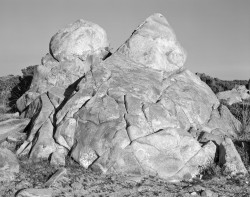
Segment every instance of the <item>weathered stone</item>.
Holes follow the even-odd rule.
[[[55,133],[54,137],[57,143],[58,143],[63,146],[69,150],[70,150],[74,143],[75,132],[76,128],[77,122],[74,118],[67,118],[61,122],[57,127],[56,133]]]
[[[10,119],[3,121],[0,122],[0,142],[4,141],[8,136],[13,135],[16,133],[22,132],[26,127],[29,124],[30,120],[31,119],[26,118],[24,119]]]
[[[29,91],[35,92],[41,94],[47,91],[56,86],[57,87],[62,88],[66,91],[67,89],[68,93],[72,87],[74,90],[74,83],[76,83],[90,68],[90,63],[86,62],[84,62],[78,59],[73,59],[75,60],[61,62],[51,61],[50,60],[46,61],[44,65],[39,65],[36,70],[32,81],[31,86]]]
[[[17,110],[18,108],[19,112],[23,112],[26,107],[40,95],[39,93],[33,92],[27,91],[29,92],[24,93],[16,102]]]
[[[76,145],[73,150],[71,156],[82,165],[86,168],[91,164],[97,159],[99,155],[101,155],[108,150],[108,148],[121,142],[120,146],[126,146],[130,142],[126,132],[126,130],[120,130],[125,127],[125,121],[121,119],[116,120],[107,122],[97,125],[91,122],[84,122],[78,119],[76,134]],[[124,132],[126,133],[119,133]]]
[[[182,109],[188,120],[193,128],[198,129],[202,127],[202,125],[206,124],[209,119],[210,119],[210,115],[212,110],[218,108],[219,102],[216,97],[213,93],[211,89],[204,83],[194,74],[187,70],[182,72],[171,77],[172,83],[166,90],[164,95],[160,98],[165,100],[172,100],[175,104],[177,106]]]
[[[53,189],[40,189],[30,188],[28,189],[24,189],[17,193],[16,197],[53,197]]]
[[[26,139],[27,135],[26,133],[22,133],[16,132],[18,133],[14,133],[8,136],[7,139],[8,142],[15,142],[22,141]]]
[[[56,173],[53,174],[51,178],[50,176],[50,178],[44,185],[44,187],[49,187],[53,185],[55,183],[66,174],[67,174],[67,172],[66,168],[62,168],[58,170],[57,169]]]
[[[84,60],[91,55],[99,55],[102,57],[102,53],[108,49],[109,44],[106,33],[100,26],[93,23],[81,19],[71,24],[66,27],[61,29],[51,38],[50,45],[50,50],[53,56],[59,61],[67,60],[71,60],[77,58]]]
[[[32,144],[31,142],[25,140],[16,152],[16,155],[23,155],[28,154],[29,150],[30,151]]]
[[[216,145],[212,142],[210,141],[205,145],[185,163],[185,164],[175,175],[168,179],[171,181],[176,182],[174,181],[179,181],[186,177],[186,176],[191,178],[197,176],[195,175],[199,174],[202,169],[207,167],[209,165],[214,162],[214,160],[216,149]]]
[[[63,107],[57,114],[56,117],[57,121],[56,124],[59,124],[62,120],[62,119],[67,117],[68,118],[72,118],[75,113],[91,98],[92,98],[93,94],[93,88],[87,88],[79,91],[74,95],[68,101]]]
[[[246,174],[248,173],[242,161],[240,156],[235,147],[231,139],[230,138],[226,138],[224,142],[223,141],[219,148],[219,162],[220,164],[225,166],[225,171],[233,175],[235,175],[238,173]]]
[[[186,59],[186,55],[183,49],[178,42],[174,33],[167,21],[162,15],[157,13],[153,15],[148,18],[134,31],[132,35],[118,50],[119,52],[123,54],[146,67],[152,68],[169,72],[174,72],[182,67]]]
[[[219,197],[217,196],[219,195],[214,192],[208,189],[204,189],[206,190],[202,191],[201,196],[204,197]]]
[[[53,88],[49,89],[47,95],[48,93],[48,97],[55,108],[58,108],[65,98],[65,89],[63,88],[55,87],[51,87]]]
[[[68,155],[68,150],[64,147],[57,144],[56,145],[56,151],[52,153],[51,157],[50,164],[58,166],[58,165],[61,166],[65,166],[65,160],[67,153]]]
[[[0,121],[2,121],[10,119],[18,118],[19,117],[19,113],[17,112],[15,113],[8,113],[0,114]]]
[[[167,129],[137,140],[132,143],[132,147],[134,151],[135,156],[143,169],[157,173],[162,178],[167,179],[173,176],[185,165],[187,161],[195,155],[201,148],[198,142],[196,141],[190,136],[186,133],[180,130],[176,129]]]
[[[28,117],[33,115],[31,126],[31,129],[29,133],[28,140],[29,141],[31,142],[34,138],[36,134],[36,133],[40,128],[49,118],[51,114],[54,111],[54,107],[50,101],[47,95],[48,94],[42,94],[42,95],[38,97],[35,101],[33,101],[35,107],[31,104],[27,110],[26,114],[29,114],[24,116],[28,116]],[[38,105],[39,107],[36,106]]]
[[[177,41],[175,35],[164,17],[159,14],[154,14],[138,27],[127,42],[108,58],[102,61],[105,44],[101,43],[97,46],[94,40],[91,46],[85,47],[93,37],[85,34],[88,30],[92,33],[93,24],[88,29],[84,21],[79,21],[60,31],[51,39],[51,50],[53,55],[46,55],[42,60],[42,65],[37,67],[30,91],[44,93],[33,101],[22,115],[28,117],[33,117],[28,139],[18,152],[26,152],[32,145],[31,158],[47,158],[51,154],[51,163],[57,165],[65,165],[65,155],[69,153],[72,158],[86,168],[90,167],[105,173],[117,173],[132,174],[141,176],[146,174],[157,175],[169,181],[177,181],[195,176],[214,159],[217,145],[222,144],[221,140],[229,133],[233,135],[232,128],[228,118],[231,114],[222,107],[218,108],[220,103],[210,88],[191,72],[183,68],[186,56],[184,51]],[[74,39],[79,34],[79,44],[86,40],[81,49]],[[202,142],[202,148],[197,138]],[[200,136],[201,132],[207,135]],[[69,49],[65,48],[68,43]],[[77,26],[79,30],[73,28]]]
[[[37,161],[40,159],[48,159],[48,158],[52,152],[53,153],[56,149],[56,146],[53,137],[53,126],[49,118],[48,120],[47,118],[46,123],[45,121],[40,129],[39,128],[38,134],[36,134],[37,139],[35,144],[32,148],[30,155],[30,157],[33,161]]]
[[[225,102],[229,105],[231,105],[235,103],[242,102],[242,100],[249,99],[250,99],[250,94],[249,90],[246,89],[246,86],[242,85],[243,86],[236,86],[234,89],[217,93],[216,95],[220,101],[224,101]]]
[[[16,155],[9,150],[4,148],[5,149],[0,149],[0,181],[10,181],[15,179],[15,173],[19,173],[19,163],[17,157],[16,159]]]
[[[203,132],[199,138],[198,137],[198,141],[204,143],[210,141],[212,141],[218,145],[220,145],[224,140],[224,135],[216,135],[211,133]]]
[[[41,96],[38,97],[30,103],[28,107],[21,113],[20,117],[23,118],[28,118],[33,119],[38,115],[41,110],[43,104],[41,98]]]
[[[207,124],[211,129],[212,130],[216,129],[220,129],[221,132],[224,132],[224,135],[230,137],[237,137],[237,132],[240,130],[241,124],[231,113],[227,107],[221,104],[219,108],[212,111],[210,119]]]

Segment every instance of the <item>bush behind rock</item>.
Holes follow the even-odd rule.
[[[200,77],[200,79],[208,85],[216,95],[219,92],[230,90],[231,90],[237,85],[244,85],[248,88],[249,88],[248,85],[249,82],[246,80],[219,80],[221,79],[211,77],[203,73],[196,73],[196,75]]]

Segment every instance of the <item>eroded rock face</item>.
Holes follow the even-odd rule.
[[[159,14],[154,14],[139,26],[127,42],[123,45],[110,57],[103,61],[99,59],[83,59],[82,52],[60,62],[56,61],[51,55],[47,55],[42,61],[42,65],[38,68],[38,73],[34,77],[30,90],[40,94],[24,108],[23,117],[32,117],[32,124],[27,140],[18,150],[18,154],[30,153],[30,159],[35,160],[42,158],[51,158],[51,163],[64,165],[64,159],[67,154],[86,168],[92,167],[105,173],[148,174],[158,175],[163,178],[170,181],[178,181],[186,177],[193,177],[198,174],[201,166],[205,167],[215,156],[216,146],[212,139],[205,141],[200,144],[197,140],[199,136],[194,136],[190,131],[206,130],[213,134],[224,134],[229,131],[215,132],[218,126],[210,127],[212,113],[218,110],[219,102],[209,87],[191,72],[183,67],[186,57],[185,53],[165,18]],[[65,58],[72,52],[70,46],[74,45],[77,40],[73,40],[78,30],[72,25],[65,29],[66,35],[61,41],[69,44],[69,51],[60,52],[53,54],[54,57]],[[80,32],[90,28],[88,23],[80,22],[84,27],[79,28]],[[63,35],[62,30],[54,37],[51,42]],[[95,43],[98,39],[92,44],[95,49]],[[220,118],[216,124],[220,124]],[[72,34],[68,30],[72,30]]]

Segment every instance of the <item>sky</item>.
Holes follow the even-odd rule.
[[[154,13],[160,13],[164,15],[174,30],[180,43],[184,47],[187,52],[187,60],[184,66],[194,72],[201,72],[220,79],[230,80],[237,79],[250,79],[250,0],[0,0],[0,76],[11,74],[21,74],[21,69],[31,65],[40,64],[40,60],[49,50],[49,42],[52,36],[61,28],[79,19],[83,19],[94,22],[105,29],[111,44],[111,48],[115,50],[130,36],[134,29],[149,16]]]

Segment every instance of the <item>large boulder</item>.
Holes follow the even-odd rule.
[[[58,63],[50,54],[42,60],[42,68],[46,70],[40,77],[34,77],[30,90],[40,94],[36,99],[29,104],[22,113],[24,117],[33,117],[30,131],[27,139],[18,152],[30,153],[30,159],[35,160],[42,158],[51,158],[51,164],[64,164],[64,158],[68,154],[85,168],[91,167],[104,173],[149,174],[157,175],[169,181],[179,181],[186,177],[193,177],[199,173],[200,169],[213,161],[216,154],[216,143],[211,140],[200,142],[192,135],[191,130],[204,130],[211,131],[220,128],[215,126],[211,128],[209,124],[213,112],[218,110],[219,102],[212,90],[196,76],[191,72],[183,67],[186,57],[185,52],[179,44],[173,31],[164,17],[160,14],[154,14],[141,24],[127,41],[111,56],[103,61],[99,58],[79,60],[77,55]],[[63,43],[72,42],[72,36],[64,36]],[[54,68],[58,76],[52,77]],[[218,118],[218,124],[224,124],[222,120]],[[87,27],[89,27],[87,23],[81,23]],[[225,135],[228,131],[221,132]],[[220,133],[215,131],[211,134]],[[79,72],[75,73],[78,68]]]
[[[85,60],[90,55],[99,55],[108,50],[109,44],[106,33],[100,26],[91,22],[87,21],[81,19],[59,30],[52,38],[50,42],[50,50],[53,57],[59,61],[68,60],[72,60],[76,58],[81,58],[79,59]]]
[[[165,71],[170,73],[182,68],[186,59],[186,54],[184,50],[180,45],[176,38],[174,32],[165,18],[161,14],[157,13],[148,18],[134,31],[132,35],[118,50],[121,53],[135,61],[142,64],[147,67]]]

